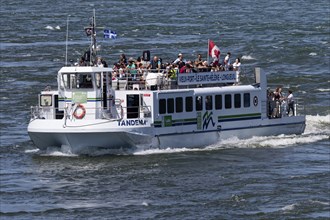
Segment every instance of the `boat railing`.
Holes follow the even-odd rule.
[[[183,87],[184,89],[188,85],[178,85],[178,78],[183,75],[188,73],[193,74],[199,74],[203,75],[203,73],[208,74],[211,72],[216,74],[217,73],[224,73],[226,72],[235,73],[237,78],[239,78],[239,71],[214,71],[211,69],[201,69],[193,71],[183,73],[179,73],[178,69],[142,69],[133,74],[129,71],[123,71],[125,70],[120,71],[116,70],[112,73],[113,78],[112,81],[112,87],[117,90],[143,90],[145,89],[150,90],[175,89]],[[209,84],[217,84],[220,82],[212,82],[212,80]],[[203,83],[197,83],[197,81],[195,86],[199,86]],[[237,79],[233,82],[237,83],[240,81]],[[191,83],[189,86],[193,86]]]
[[[143,105],[144,106],[124,107],[119,103],[116,103],[114,108],[110,108],[98,107],[99,108],[91,107],[84,107],[84,111],[80,113],[75,113],[77,108],[76,104],[66,106],[65,108],[55,108],[35,106],[31,106],[30,115],[31,113],[31,119],[49,119],[47,120],[55,119],[53,120],[60,119],[70,120],[73,119],[102,119],[115,120],[119,120],[127,118],[151,118],[151,106]]]

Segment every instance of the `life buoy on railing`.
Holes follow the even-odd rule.
[[[85,114],[86,114],[86,110],[84,106],[80,104],[78,105],[77,106],[73,114],[73,115],[76,119],[80,119],[84,118]]]

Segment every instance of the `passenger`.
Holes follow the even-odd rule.
[[[233,70],[236,71],[240,71],[240,69],[241,63],[239,58],[236,58],[235,62],[233,64]]]
[[[124,64],[126,67],[127,63],[127,60],[125,54],[124,53],[120,55],[119,63],[122,64]]]
[[[275,107],[276,109],[275,117],[280,117],[280,111],[281,103],[283,99],[282,93],[282,89],[283,88],[280,87],[276,88],[276,89],[274,93],[274,98],[276,105]]]
[[[290,111],[291,109],[292,111],[292,116],[295,116],[294,104],[294,100],[293,97],[294,99],[292,92],[292,90],[288,90],[289,95],[288,95],[286,99],[287,99],[288,108],[287,109],[287,114],[289,117]]]
[[[191,65],[191,61],[189,61],[185,64],[186,65],[180,68],[180,73],[191,73],[193,68],[192,63]]]
[[[183,54],[181,52],[180,54],[179,52],[178,57],[172,64],[174,64],[178,65],[179,69],[183,67],[184,65],[185,67],[185,62],[183,58]]]
[[[100,67],[104,67],[103,63],[102,62],[102,58],[100,57],[98,57],[96,63],[96,65],[94,66]]]
[[[231,69],[231,59],[230,61],[231,54],[229,51],[224,59],[224,64],[226,72],[227,71]]]
[[[159,72],[161,68],[161,59],[156,56],[154,56],[150,63],[148,67],[148,69],[151,69],[151,72]]]
[[[197,58],[194,63],[194,66],[198,68],[199,66],[203,66],[203,64],[202,55],[200,54],[198,54]]]
[[[129,57],[129,62],[126,68],[128,74],[130,74],[132,78],[132,80],[136,80],[137,74],[136,66],[135,64],[135,60],[131,57],[130,59]]]

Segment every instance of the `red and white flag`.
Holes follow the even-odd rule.
[[[217,58],[218,61],[220,57],[220,50],[215,44],[212,40],[209,40],[209,54],[213,59],[216,58]]]

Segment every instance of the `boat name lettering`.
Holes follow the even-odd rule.
[[[226,83],[235,82],[236,78],[236,72],[234,71],[227,71],[225,72],[217,72],[203,73],[205,72],[199,73],[189,73],[179,74],[178,77],[178,84],[181,85],[186,85],[199,83],[203,84],[214,83]]]
[[[136,119],[134,120],[124,120],[118,121],[118,126],[132,126],[145,125],[147,124],[147,120],[143,119]]]

